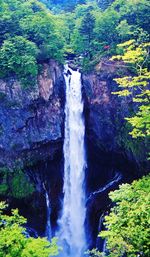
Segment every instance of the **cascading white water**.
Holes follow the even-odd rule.
[[[51,221],[51,217],[50,219],[51,213],[51,207],[48,193],[49,192],[45,191],[46,204],[47,212],[47,219],[46,228],[46,232],[45,233],[48,240],[51,241],[52,236]]]
[[[85,231],[84,223],[85,221],[85,200],[84,181],[86,165],[85,150],[84,140],[85,132],[85,128],[83,114],[83,109],[82,94],[81,90],[82,86],[81,81],[81,75],[79,71],[74,71],[66,65],[64,74],[66,83],[66,94],[65,117],[65,128],[64,151],[64,185],[63,189],[64,193],[64,198],[63,202],[62,215],[59,221],[59,239],[63,248],[61,256],[66,257],[82,257],[86,246]]]

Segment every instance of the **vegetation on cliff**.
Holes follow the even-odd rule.
[[[137,46],[135,40],[131,40],[119,45],[123,52],[123,55],[114,56],[112,59],[122,60],[126,64],[133,70],[134,75],[132,77],[131,75],[115,79],[115,81],[119,84],[119,88],[123,90],[112,93],[121,96],[127,96],[131,95],[134,102],[140,104],[135,116],[131,117],[132,118],[127,118],[128,122],[133,126],[133,130],[130,134],[135,138],[140,137],[146,137],[150,136],[150,92],[149,87],[150,73],[148,70],[149,55],[149,51],[150,43],[143,43]]]
[[[111,209],[110,215],[106,216],[105,220],[106,231],[102,231],[99,235],[107,240],[107,247],[110,253],[109,252],[108,256],[113,257],[119,257],[125,254],[135,257],[138,256],[143,256],[148,257],[150,254],[150,247],[149,236],[150,230],[149,226],[150,216],[150,211],[149,207],[150,203],[150,175],[137,181],[134,181],[131,185],[127,184],[120,185],[120,189],[110,193],[110,197],[112,201],[117,204]]]
[[[46,9],[46,7],[36,0],[35,1],[31,0],[25,1],[14,0],[10,1],[5,0],[0,3],[0,71],[0,77],[3,78],[10,76],[15,75],[26,85],[35,83],[35,79],[38,73],[38,63],[45,61],[50,58],[53,58],[61,62],[63,57],[63,50],[64,42],[61,31],[62,24],[57,16],[55,16]]]
[[[105,231],[100,232],[99,236],[106,240],[106,253],[101,253],[94,249],[89,253],[91,257],[102,257],[106,256],[113,257],[127,256],[132,257],[140,256],[143,257],[148,257],[150,254],[150,247],[149,236],[150,230],[149,226],[150,216],[150,211],[149,207],[150,203],[150,177],[149,175],[137,181],[135,181],[131,184],[122,184],[119,189],[115,191],[110,193],[109,196],[115,206],[111,209],[110,214],[105,217]]]
[[[12,211],[11,215],[8,215],[4,214],[4,210],[5,210],[7,206],[6,207],[5,203],[1,202],[0,205],[0,257],[8,256],[9,257],[41,257],[45,257],[54,256],[58,255],[59,249],[57,245],[57,240],[55,239],[54,238],[50,244],[45,238],[34,238],[30,237],[23,226],[26,222],[26,220],[24,217],[20,216],[17,209]]]
[[[15,169],[10,169],[6,167],[2,167],[4,168],[0,168],[0,182],[1,180],[0,189],[0,195],[9,198],[14,197],[12,198],[21,199],[26,198],[30,196],[35,190],[34,186],[33,185],[27,176],[22,170],[22,169],[17,168]]]

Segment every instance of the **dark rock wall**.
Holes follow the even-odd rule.
[[[116,83],[113,79],[121,73],[121,69],[117,63],[111,63],[107,61],[105,62],[101,62],[97,68],[98,70],[94,72],[87,75],[83,75],[83,88],[85,99],[85,108],[87,135],[88,139],[95,142],[96,145],[100,148],[107,151],[116,151],[120,150],[119,147],[117,138],[118,134],[118,129],[119,131],[125,122],[124,119],[129,113],[129,109],[131,104],[130,99],[126,99],[125,97],[119,98],[118,96],[112,95],[112,91],[116,91],[117,87]]]
[[[46,224],[46,213],[45,188],[48,192],[52,202],[52,218],[54,226],[56,225],[57,214],[60,207],[59,197],[60,197],[62,190],[63,155],[62,151],[63,145],[64,115],[65,89],[65,84],[63,74],[63,67],[59,66],[56,62],[51,60],[47,63],[42,64],[42,70],[37,79],[37,84],[32,88],[25,88],[13,77],[6,80],[0,80],[0,167],[9,167],[10,169],[21,168],[26,172],[35,186],[35,192],[30,196],[24,199],[16,199],[6,196],[7,198],[1,197],[10,203],[10,207],[19,208],[21,214],[25,216],[28,220],[28,225],[38,231],[39,235],[44,235]]]
[[[131,98],[119,97],[111,93],[118,90],[117,85],[114,80],[114,78],[123,75],[124,72],[129,72],[118,62],[111,62],[104,60],[97,66],[95,71],[89,74],[85,74],[82,76],[83,84],[83,93],[85,104],[85,113],[86,135],[87,157],[88,166],[86,179],[87,197],[87,218],[86,222],[88,233],[89,248],[96,247],[96,238],[98,233],[99,221],[101,215],[109,210],[111,206],[111,203],[108,197],[109,192],[118,188],[118,185],[122,183],[131,182],[132,180],[141,176],[143,171],[142,167],[145,156],[145,153],[140,155],[136,154],[134,147],[134,141],[128,134],[129,130],[127,130],[124,118],[129,116],[131,111],[133,111],[132,100]],[[121,176],[119,180],[115,181],[116,173]],[[140,141],[139,149],[144,149],[144,145]]]
[[[37,83],[33,88],[27,89],[29,88],[24,89],[20,83],[14,78],[7,80],[0,80],[0,157],[0,165],[14,165],[16,161],[20,161],[31,162],[48,157],[52,159],[55,152],[62,146],[63,136],[64,111],[63,108],[65,91],[64,88],[64,81],[62,73],[62,69],[55,61],[51,61],[48,63],[43,65],[41,74],[38,76]]]
[[[19,207],[22,214],[28,218],[28,225],[36,230],[43,236],[46,224],[46,214],[45,191],[47,191],[51,200],[52,208],[52,224],[55,231],[57,224],[56,222],[61,209],[63,178],[63,153],[64,119],[65,85],[63,74],[63,69],[54,61],[49,61],[49,63],[42,64],[42,71],[37,79],[37,83],[34,88],[30,88],[23,89],[20,83],[14,77],[7,80],[0,80],[0,167],[4,166],[8,166],[12,168],[18,165],[22,167],[35,185],[36,190],[30,198],[21,200],[11,199],[11,207]],[[117,86],[113,78],[124,72],[124,68],[121,68],[119,63],[111,63],[107,61],[103,61],[96,67],[96,71],[82,76],[83,84],[83,96],[85,103],[86,144],[87,148],[87,159],[88,167],[86,172],[87,206],[87,218],[86,223],[88,231],[88,239],[90,248],[95,246],[99,223],[100,216],[110,208],[110,202],[108,198],[109,191],[116,189],[121,182],[129,182],[141,175],[139,172],[140,159],[136,158],[131,148],[125,147],[126,138],[124,138],[124,117],[129,115],[129,111],[133,109],[131,99],[120,98],[110,93],[116,90]],[[121,179],[111,184],[117,174],[121,175]]]

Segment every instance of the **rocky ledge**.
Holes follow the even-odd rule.
[[[63,104],[64,106],[64,81],[62,69],[55,61],[51,60],[47,63],[42,64],[42,70],[37,79],[37,83],[34,87],[24,88],[18,80],[14,77],[4,80],[0,80],[0,166],[4,165],[11,166],[19,162],[32,162],[43,159],[49,158],[52,159],[56,151],[62,147],[63,135],[64,111]]]

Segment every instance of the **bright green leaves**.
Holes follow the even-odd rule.
[[[132,32],[132,26],[128,24],[127,20],[122,20],[116,28],[117,33],[118,31],[119,38],[120,36],[122,40],[127,40],[130,36],[132,34],[131,30]]]
[[[39,52],[38,59],[42,60],[50,58],[55,58],[55,53],[60,52],[60,49],[63,48],[63,42],[61,36],[59,32],[59,28],[54,20],[54,16],[50,13],[46,12],[37,12],[36,14],[25,17],[20,21],[20,25],[22,30],[25,37],[34,42],[37,46],[39,50]]]
[[[0,75],[5,77],[8,76],[15,74],[17,75],[19,79],[21,79],[25,77],[30,80],[36,76],[38,72],[38,69],[36,60],[38,53],[38,49],[34,43],[28,40],[21,36],[16,36],[12,38],[4,41],[0,49]]]
[[[150,247],[149,236],[150,230],[149,226],[150,220],[150,176],[146,176],[148,177],[144,177],[138,181],[133,182],[131,185],[125,184],[121,185],[119,190],[110,193],[110,197],[112,201],[116,203],[116,206],[111,209],[109,216],[106,216],[106,221],[105,223],[107,230],[100,233],[100,236],[107,239],[107,246],[110,252],[108,256],[113,257],[119,257],[126,253],[129,257],[143,256],[148,257],[150,253]]]
[[[61,31],[61,27],[59,24],[58,18],[52,14],[42,4],[35,0],[20,1],[16,0],[11,0],[9,1],[4,1],[3,6],[3,10],[0,9],[0,77],[5,77],[13,75],[16,75],[19,80],[26,86],[35,85],[38,72],[38,62],[53,58],[61,62],[62,62],[63,58],[64,50],[64,42]]]
[[[57,240],[54,238],[51,243],[50,243],[43,238],[33,239],[35,238],[28,238],[30,239],[26,240],[26,244],[21,254],[21,257],[44,257],[57,256],[59,252],[57,244]]]
[[[119,48],[123,51],[123,55],[117,56],[112,57],[113,60],[118,59],[116,60],[121,60],[128,64],[132,64],[137,71],[138,72],[140,72],[142,67],[143,68],[149,56],[149,51],[150,43],[143,43],[139,45],[138,46],[135,40],[130,40],[118,45],[118,49]]]
[[[149,51],[150,43],[143,43],[139,45],[136,44],[135,40],[130,40],[119,45],[122,49],[124,55],[115,56],[111,59],[116,59],[122,61],[127,64],[130,69],[134,71],[134,75],[131,75],[120,78],[115,79],[119,86],[122,90],[112,93],[121,96],[132,96],[133,102],[138,103],[140,107],[133,117],[125,119],[132,125],[133,129],[130,133],[133,138],[142,137],[146,137],[150,136],[150,92],[149,88],[150,72],[148,71]]]
[[[97,40],[99,40],[99,42],[103,42],[107,45],[113,44],[117,42],[118,42],[118,37],[116,29],[117,25],[118,27],[119,20],[119,16],[117,12],[115,10],[111,9],[109,10],[107,10],[103,13],[99,12],[99,13],[97,16],[95,30]]]
[[[6,256],[7,257],[45,257],[54,256],[58,255],[60,249],[58,248],[57,244],[57,240],[54,238],[50,244],[45,238],[35,238],[37,239],[30,237],[29,238],[25,235],[27,234],[25,229],[21,226],[26,223],[26,219],[18,214],[18,210],[12,210],[12,215],[9,216],[2,213],[6,206],[5,204],[1,202],[0,205],[0,257]]]
[[[146,106],[143,105],[139,107],[139,111],[136,114],[136,116],[130,118],[126,118],[127,121],[132,125],[133,129],[130,133],[131,134],[133,138],[142,137],[149,137],[150,135],[150,105]]]

